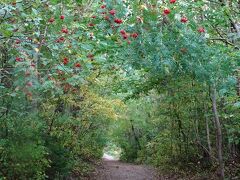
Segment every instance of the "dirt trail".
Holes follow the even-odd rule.
[[[157,178],[155,173],[154,170],[148,167],[141,165],[135,165],[126,163],[118,162],[120,161],[109,160],[105,159],[103,162],[103,167],[99,169],[98,170],[94,179],[95,180],[159,180],[159,178]]]

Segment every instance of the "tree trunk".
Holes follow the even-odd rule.
[[[210,134],[209,125],[209,121],[207,117],[206,118],[206,127],[207,139],[208,149],[210,154],[210,158],[212,155],[212,150],[211,145]]]
[[[236,74],[237,80],[237,88],[236,86],[237,90],[236,88],[237,92],[237,96],[240,97],[240,67],[237,71],[237,76]]]
[[[141,147],[139,139],[135,131],[134,125],[133,124],[133,120],[130,120],[132,132],[133,132],[134,138],[137,144],[139,150],[141,150]]]
[[[210,156],[211,158],[213,154],[212,153],[211,141],[210,136],[209,121],[207,114],[207,105],[206,104],[204,105],[205,111],[205,117],[206,131],[207,138],[208,150],[210,154]]]
[[[212,108],[214,116],[215,123],[216,129],[217,149],[218,159],[219,167],[220,179],[223,180],[224,178],[224,166],[223,155],[222,138],[222,134],[221,125],[217,108],[217,95],[216,88],[214,85],[212,88]]]

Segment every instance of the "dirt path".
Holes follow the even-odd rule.
[[[157,180],[160,178],[157,178],[155,173],[154,170],[148,167],[141,165],[135,165],[112,160],[106,160],[106,158],[103,162],[103,167],[99,169],[98,170],[98,171],[94,180]]]

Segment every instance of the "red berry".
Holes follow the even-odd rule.
[[[66,65],[69,63],[68,57],[67,59],[66,56],[63,60],[63,64]]]
[[[126,34],[122,34],[123,39],[127,39],[128,37],[128,35]]]
[[[94,57],[94,55],[93,54],[89,54],[86,56],[90,59],[93,59]]]
[[[25,76],[30,76],[31,73],[28,71],[26,71],[25,74]]]
[[[110,20],[109,16],[105,16],[104,19],[106,20]]]
[[[185,23],[189,20],[185,17],[182,17],[181,20],[182,23]]]
[[[18,38],[15,42],[16,44],[20,44],[21,42]]]
[[[103,15],[107,13],[105,12],[100,13],[103,14]]]
[[[164,9],[164,15],[166,15],[170,14],[170,10],[168,9]]]
[[[123,21],[120,19],[116,18],[115,20],[114,18],[114,22],[118,24],[122,24]]]
[[[32,85],[32,82],[28,82],[25,84],[29,87],[32,87],[33,83]]]
[[[33,63],[32,62],[30,66],[34,68],[36,65]]]
[[[60,19],[64,20],[62,19],[65,19],[65,17],[66,16],[62,15],[61,14]]]
[[[80,68],[81,66],[81,64],[80,63],[76,63],[75,66],[76,67]]]
[[[129,40],[126,42],[129,44],[131,44],[131,41]]]
[[[120,32],[122,35],[126,34],[126,31],[124,30],[120,30]]]
[[[67,34],[68,33],[68,29],[67,28],[63,28],[62,30],[62,34],[63,33]]]
[[[64,37],[61,37],[55,41],[58,43],[63,42],[65,40]]]
[[[109,11],[110,14],[114,16],[116,14],[116,10],[113,9]]]
[[[170,0],[170,3],[173,4],[177,1],[175,0]]]
[[[92,18],[96,18],[95,14],[94,16],[93,14]]]
[[[198,30],[199,33],[204,33],[205,31],[206,30],[202,27],[199,27]]]
[[[52,17],[51,17],[48,22],[51,23],[52,23],[56,20]]]
[[[131,36],[131,37],[136,38],[138,37],[138,33],[133,33]]]
[[[17,57],[15,58],[17,62],[21,62],[23,60],[19,57]]]
[[[106,5],[101,5],[101,8],[104,9],[106,8]]]
[[[60,37],[59,39],[60,41],[64,41],[65,40],[64,37]]]
[[[96,25],[92,23],[89,23],[88,26],[90,27],[94,27]]]

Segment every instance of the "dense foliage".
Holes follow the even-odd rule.
[[[199,169],[199,173],[204,169],[212,172],[216,171],[219,178],[224,179],[224,163],[229,177],[239,176],[239,134],[239,32],[239,2],[227,2],[196,1],[198,2],[171,1],[163,4],[163,8],[159,8],[157,3],[145,3],[142,11],[134,11],[137,17],[141,17],[141,23],[135,26],[140,34],[138,40],[125,50],[123,54],[124,63],[128,68],[130,63],[131,67],[127,69],[128,79],[122,87],[127,92],[133,92],[127,95],[128,103],[128,110],[124,114],[115,130],[116,140],[123,150],[122,158],[131,161],[148,162],[166,169],[177,168],[188,170]],[[133,98],[141,98],[136,100],[130,100]]]
[[[150,164],[167,169],[207,170],[218,174],[219,178],[239,176],[240,140],[240,73],[240,40],[239,14],[240,4],[239,0],[225,1],[220,0],[214,1],[201,0],[197,1],[173,0],[160,1],[122,0],[35,0],[2,0],[0,4],[0,114],[0,177],[11,179],[60,179],[75,175],[82,176],[89,172],[92,162],[101,157],[104,147],[109,139],[119,145],[122,150],[122,159]]]
[[[103,32],[93,34],[87,24],[91,13],[88,9],[88,5],[73,1],[66,3],[61,3],[57,1],[19,1],[15,2],[1,1],[0,9],[1,19],[0,29],[1,53],[1,86],[0,157],[0,176],[9,179],[43,179],[47,177],[51,179],[55,178],[60,179],[72,175],[83,175],[88,172],[92,161],[101,158],[107,135],[108,125],[111,119],[115,119],[113,108],[115,102],[97,94],[98,83],[94,81],[98,73],[98,66],[106,60],[103,52],[107,45],[104,41],[98,42],[97,35],[100,39],[104,36]]]

